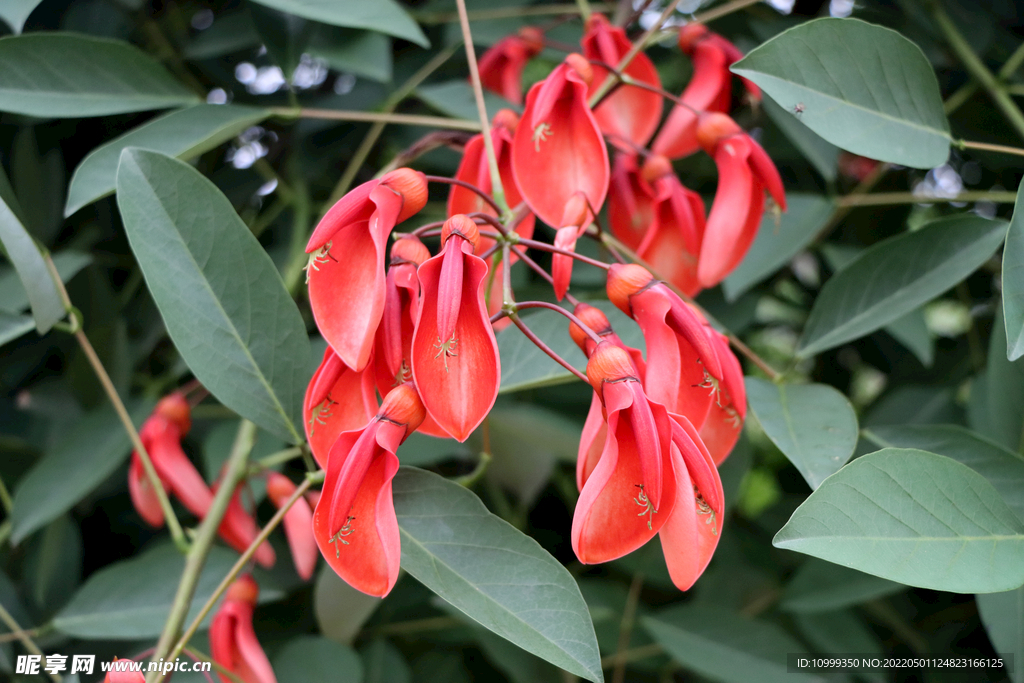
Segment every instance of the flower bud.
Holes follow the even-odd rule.
[[[681,28],[678,37],[678,44],[680,48],[684,53],[690,54],[697,43],[708,35],[709,31],[706,26],[700,23],[689,23]]]
[[[398,239],[392,244],[390,252],[390,265],[396,265],[402,263],[411,263],[418,266],[430,258],[430,252],[422,243],[417,236],[407,235]]]
[[[509,109],[501,109],[496,113],[491,122],[492,129],[503,128],[514,134],[520,120],[517,113]]]
[[[586,303],[579,303],[574,310],[574,315],[601,337],[612,332],[610,323],[605,315],[601,310]],[[574,322],[570,322],[569,327],[570,335],[579,348],[586,354],[587,342],[592,340],[586,332]]]
[[[154,414],[161,416],[177,426],[180,432],[180,436],[186,435],[190,429],[190,407],[187,401],[180,392],[175,392],[165,397],[159,401],[154,410]]]
[[[585,83],[589,86],[593,79],[593,70],[589,61],[584,57],[577,53],[571,53],[565,58],[565,62],[574,70],[578,73]]]
[[[697,141],[707,153],[711,154],[722,139],[743,133],[742,128],[726,114],[714,112],[706,112],[699,115],[696,133]]]
[[[643,165],[641,173],[643,179],[649,183],[653,183],[657,179],[673,174],[673,169],[671,163],[667,157],[657,154],[653,154],[648,156]]]
[[[423,173],[407,168],[399,168],[384,175],[381,180],[381,184],[386,186],[395,192],[403,198],[403,204],[396,223],[400,223],[417,213],[426,205],[428,195],[427,180]]]
[[[226,590],[225,601],[238,602],[251,605],[255,605],[257,601],[259,590],[258,585],[251,575],[247,574],[243,574]]]
[[[531,57],[540,53],[544,47],[544,35],[542,31],[535,27],[528,26],[520,29],[518,35],[523,45]]]
[[[442,244],[446,243],[452,235],[458,235],[472,244],[475,249],[479,239],[479,231],[477,226],[474,221],[464,214],[456,214],[446,220],[442,228]]]
[[[627,315],[631,315],[630,297],[650,285],[654,278],[645,268],[635,264],[614,264],[608,269],[607,292],[612,303]]]
[[[385,398],[379,412],[378,417],[407,427],[407,434],[418,428],[426,416],[426,412],[421,400],[413,384],[408,382],[391,390]]]
[[[596,392],[602,394],[602,386],[604,382],[635,378],[635,371],[628,355],[624,350],[607,341],[603,341],[595,347],[587,366],[587,376]]]

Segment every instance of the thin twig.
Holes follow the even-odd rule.
[[[462,187],[475,193],[496,211],[500,214],[501,209],[488,194],[478,187],[468,182],[449,177],[428,175],[426,178],[428,182],[433,182],[447,184]]]
[[[23,630],[10,613],[0,603],[0,618],[4,623],[30,653],[38,656],[45,657],[42,652],[32,639],[30,635],[30,631]],[[62,679],[61,675],[48,673],[49,677],[56,683],[60,683]]]
[[[541,308],[556,311],[565,317],[572,323],[581,328],[596,344],[600,344],[604,340],[594,330],[572,313],[557,305],[548,302],[538,301],[516,303],[516,309]]]
[[[734,12],[759,3],[764,0],[732,0],[732,1],[711,9],[707,11],[694,16],[691,23],[707,23],[723,17]]]
[[[981,191],[969,191],[950,197],[941,197],[929,195],[921,195],[910,192],[902,192],[867,194],[851,194],[836,198],[836,206],[841,207],[881,206],[888,205],[970,202],[990,201],[996,203],[1015,203],[1017,193],[1011,192]]]
[[[564,249],[542,242],[530,239],[520,238],[518,243],[527,247],[562,255],[570,257],[593,266],[607,270],[610,266],[605,262],[585,256],[569,250]]]
[[[280,108],[274,108],[270,111],[281,117],[346,121],[386,123],[417,126],[428,126],[455,130],[480,131],[480,125],[473,121],[462,119],[424,115],[416,115],[385,112],[376,112],[345,110],[336,110],[305,108],[300,109]]]
[[[467,14],[470,21],[480,21],[535,16],[553,16],[578,14],[580,8],[575,4],[545,4],[516,7],[509,7],[475,11]],[[416,15],[417,21],[422,24],[439,24],[460,21],[459,13],[443,12],[445,13],[425,13]],[[609,11],[615,9],[615,4],[610,2],[590,4],[593,11]]]
[[[1008,146],[996,144],[971,141],[961,140],[954,143],[962,149],[974,149],[997,152],[1019,156],[1024,156],[1024,149],[1017,147]]]
[[[585,382],[589,383],[588,377],[566,361],[559,355],[555,352],[531,330],[525,325],[517,314],[513,313],[508,316],[512,321],[523,333],[532,342],[546,354],[578,378]]]
[[[203,662],[210,663],[212,668],[220,674],[226,676],[236,683],[246,683],[240,676],[203,653],[193,648],[183,648],[183,653],[191,657],[195,660]]]
[[[620,622],[619,635],[616,651],[617,656],[627,651],[633,630],[638,603],[644,580],[644,575],[642,571],[637,571],[633,576]],[[627,660],[620,657],[615,663],[611,679],[612,683],[624,683]]]

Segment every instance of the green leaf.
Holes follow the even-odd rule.
[[[156,60],[128,43],[69,33],[33,33],[0,39],[0,110],[45,118],[78,118],[174,107],[197,102],[197,96],[175,80]]]
[[[884,330],[892,336],[918,358],[925,367],[931,367],[934,360],[934,343],[928,328],[923,308],[918,308],[899,318],[885,326]]]
[[[292,639],[277,652],[273,660],[274,673],[281,681],[316,681],[320,683],[361,683],[363,679],[363,665],[359,656],[352,648],[328,640],[323,637],[304,635]]]
[[[956,592],[997,592],[1016,588],[1024,584],[1024,524],[1012,513],[996,491],[980,474],[947,457],[913,449],[886,449],[858,458],[824,482],[797,510],[772,541],[776,547],[797,551],[912,586]]]
[[[1002,654],[1011,654],[1016,665],[1008,675],[1013,683],[1024,683],[1024,669],[1019,664],[1024,658],[1024,587],[1015,590],[1002,593],[981,594],[976,596],[977,606],[981,620],[984,625],[995,652]]]
[[[839,470],[849,459],[856,447],[858,432],[857,418],[847,398],[833,387],[822,384],[776,384],[753,377],[746,377],[748,404],[767,435],[800,472],[812,489],[817,489],[824,479]]]
[[[246,9],[217,16],[211,26],[197,35],[191,42],[184,46],[182,53],[186,59],[195,60],[211,59],[258,46],[261,42],[250,12]]]
[[[66,603],[80,583],[82,568],[82,537],[77,525],[68,515],[62,515],[49,525],[35,540],[27,554],[24,575],[27,592],[42,614],[51,614]]]
[[[754,242],[743,260],[722,285],[728,301],[733,302],[745,292],[779,269],[813,241],[831,215],[835,207],[830,199],[821,195],[796,193],[787,197],[788,209],[777,226],[770,212],[765,214]]]
[[[496,335],[502,364],[501,393],[511,392],[570,382],[577,379],[524,336],[516,326],[510,326]],[[521,316],[525,324],[553,350],[580,370],[585,371],[586,360],[568,333],[568,321],[563,315],[547,311]],[[624,343],[643,350],[643,338],[638,326],[607,301],[589,301],[588,303],[602,310]]]
[[[587,607],[570,573],[532,539],[488,511],[474,493],[433,473],[402,467],[393,482],[394,503],[401,533],[402,567],[431,590],[483,626],[537,656],[596,683],[603,681],[597,641]]]
[[[1007,359],[1013,361],[1024,355],[1024,200],[1024,183],[1019,188],[1013,214],[1009,226],[1003,253],[1002,270],[1002,284],[1003,310],[1007,335]]]
[[[839,149],[802,124],[791,112],[784,109],[770,97],[764,96],[761,105],[770,118],[787,138],[828,183],[834,182],[837,176]],[[791,199],[787,197],[787,205]]]
[[[851,611],[846,610],[823,613],[797,615],[794,620],[802,635],[820,652],[830,654],[860,653],[878,655],[883,653],[880,643],[868,627]]]
[[[473,91],[469,83],[464,80],[456,80],[442,83],[423,85],[416,89],[416,95],[427,104],[442,113],[459,119],[474,121],[478,119],[478,114]],[[490,119],[501,109],[506,108],[516,110],[515,106],[503,98],[486,90],[484,94],[485,104]]]
[[[368,595],[351,587],[334,572],[329,565],[323,564],[316,580],[313,597],[314,612],[320,633],[326,638],[337,643],[349,645],[360,632],[364,623],[381,604],[382,599],[374,596]]]
[[[745,619],[734,612],[720,608],[700,605],[686,605],[661,612],[652,617],[642,617],[641,624],[673,659],[689,670],[712,680],[727,683],[784,683],[822,681],[819,677],[809,674],[787,672],[786,653],[802,652],[804,648],[783,630],[774,624]]]
[[[53,619],[52,625],[64,634],[87,640],[140,640],[159,636],[170,611],[186,560],[172,544],[163,544],[136,556],[107,566],[91,575],[71,600]],[[210,551],[196,587],[186,622],[191,622],[239,557],[237,553],[216,545]],[[258,570],[254,573],[261,588],[260,601],[265,602],[280,598],[283,593],[266,579],[265,573]],[[203,620],[206,626],[212,618],[214,610]]]
[[[811,558],[799,568],[784,589],[780,606],[784,610],[796,613],[814,613],[831,612],[903,591],[906,587],[898,583],[839,565]]]
[[[1004,352],[1007,345],[1003,317],[996,314],[989,342],[986,370],[972,382],[968,414],[970,427],[1011,451],[1020,452],[1024,431],[1024,413],[1020,408],[1024,403],[1024,360],[1008,361]]]
[[[732,66],[732,71],[753,81],[783,108],[824,139],[857,155],[927,170],[946,162],[949,153],[950,135],[936,76],[929,61],[918,47],[895,31],[855,19],[824,18],[802,23],[762,44]]]
[[[985,478],[1000,494],[1004,502],[1024,521],[1024,458],[1014,452],[1010,451],[972,431],[957,425],[894,425],[876,427],[864,430],[864,436],[879,447],[914,448],[931,452],[951,458],[967,466]]]
[[[12,521],[12,542],[16,544],[36,530],[48,524],[70,509],[98,486],[121,465],[131,450],[130,440],[112,407],[106,406],[82,417],[52,449],[45,453],[19,481],[14,491]],[[138,406],[131,411],[134,424],[138,427],[151,411],[154,403],[148,402]]]
[[[412,675],[408,665],[399,649],[386,640],[379,638],[362,647],[359,651],[364,663],[364,683],[412,683]]]
[[[4,311],[0,311],[0,346],[1,346],[22,336],[35,328],[35,324],[33,320],[30,316],[18,314],[14,314]]]
[[[16,272],[3,268],[0,272],[0,310],[15,313],[21,312],[30,306],[29,297]],[[50,256],[63,282],[67,283],[79,272],[92,261],[92,255],[72,250],[66,250],[60,253]]]
[[[957,284],[989,259],[1002,242],[1006,228],[1005,223],[970,215],[960,215],[931,222],[917,231],[892,237],[874,245],[826,282],[815,302],[806,325],[798,354],[805,358],[863,336],[903,316]]]
[[[114,192],[118,165],[122,151],[129,147],[136,147],[187,160],[205,153],[268,117],[270,111],[246,106],[201,104],[171,112],[144,124],[104,144],[90,152],[77,167],[71,179],[64,215],[68,217],[84,206]]]
[[[21,33],[26,21],[35,8],[40,4],[41,0],[4,0],[0,5],[0,19],[3,19],[12,29],[15,34]]]
[[[45,334],[60,320],[65,316],[65,309],[59,293],[51,277],[39,248],[17,217],[4,201],[0,198],[0,240],[20,279],[32,309],[32,314],[38,334]]]
[[[335,26],[366,29],[376,31],[411,41],[423,47],[429,47],[429,41],[420,28],[396,0],[376,0],[369,2],[362,0],[257,0],[259,4],[291,14]]]
[[[320,24],[315,26],[310,37],[308,50],[311,55],[324,60],[331,69],[347,72],[386,84],[392,80],[392,47],[390,39],[379,33],[332,27]]]
[[[301,402],[310,373],[310,348],[303,321],[273,262],[213,183],[185,163],[154,152],[130,148],[123,151],[117,177],[118,202],[129,241],[174,344],[199,381],[226,406],[274,434],[298,442],[303,440],[295,426],[301,419]]]

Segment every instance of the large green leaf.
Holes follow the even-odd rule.
[[[14,33],[21,33],[26,21],[35,8],[40,4],[41,0],[3,0],[0,4],[0,19],[4,20],[12,29]]]
[[[175,346],[201,383],[226,406],[273,433],[296,442],[303,441],[295,425],[301,421],[301,402],[310,371],[310,347],[303,322],[272,261],[215,185],[185,163],[154,152],[130,148],[123,151],[117,177],[118,203],[131,246]]]
[[[905,590],[905,586],[888,580],[839,565],[811,558],[799,568],[784,589],[780,605],[783,610],[798,613],[823,613],[857,605],[861,603]]]
[[[71,600],[53,619],[52,624],[59,631],[67,635],[87,640],[137,640],[158,637],[170,611],[186,560],[171,544],[163,544],[130,559],[114,563],[92,574]],[[208,556],[197,584],[186,623],[193,619],[238,558],[237,553],[215,545]],[[260,601],[269,601],[281,597],[282,592],[269,581],[265,573],[257,570],[257,580],[261,587]],[[212,611],[203,623],[208,624],[212,616]]]
[[[311,55],[323,59],[330,68],[381,82],[390,82],[392,78],[392,58],[391,39],[379,33],[332,27],[320,24],[314,26],[309,41],[308,50]]]
[[[920,48],[895,31],[854,19],[824,18],[797,25],[761,45],[732,66],[732,70],[756,83],[773,99],[826,141],[865,157],[926,169],[946,162],[950,145],[949,127],[934,70]]]
[[[603,681],[598,647],[589,611],[571,574],[532,539],[488,511],[476,496],[466,489],[435,474],[403,466],[394,480],[394,504],[401,532],[403,568],[431,590],[483,626],[532,653],[572,673],[596,682]]]
[[[928,327],[923,308],[918,308],[886,325],[883,329],[915,355],[925,367],[931,367],[934,360],[934,343]]]
[[[762,106],[770,118],[789,140],[823,177],[830,184],[837,178],[839,149],[802,124],[791,112],[784,109],[768,96],[762,99]],[[787,196],[787,205],[791,199]]]
[[[505,393],[570,382],[577,378],[535,346],[516,326],[509,326],[496,336],[502,364],[501,392]],[[553,350],[580,370],[585,371],[586,359],[568,334],[568,320],[561,315],[548,310],[522,316],[523,322]],[[617,333],[627,345],[644,350],[643,337],[637,325],[607,301],[590,301],[591,305],[601,309],[606,315]]]
[[[864,436],[879,447],[914,448],[949,457],[969,467],[984,477],[1001,494],[1003,501],[1024,521],[1024,458],[1014,452],[1008,450],[976,433],[957,425],[894,425],[875,427],[864,431]]]
[[[800,552],[912,586],[956,592],[997,592],[1016,588],[1024,584],[1024,525],[1001,499],[997,491],[983,477],[966,466],[944,456],[913,449],[886,449],[858,458],[831,477],[812,493],[775,537],[774,546]]]
[[[1024,182],[1018,189],[1017,198],[1005,242],[1002,265],[1002,285],[1003,307],[1007,340],[1007,357],[1011,362],[1024,355],[1024,200]]]
[[[0,110],[47,118],[78,118],[174,107],[197,102],[197,96],[179,83],[153,58],[127,43],[69,33],[32,33],[0,39]]]
[[[376,31],[408,40],[424,47],[429,47],[429,41],[418,25],[395,0],[374,0],[370,2],[363,0],[256,0],[259,4],[291,14],[335,26],[366,29]]]
[[[65,309],[59,293],[38,247],[18,218],[4,200],[0,198],[0,240],[20,279],[32,309],[32,313],[37,331],[41,334],[48,332],[54,324],[65,316]]]
[[[130,440],[112,407],[106,406],[81,418],[53,448],[49,451],[19,480],[14,492],[14,507],[12,515],[12,542],[16,544],[36,530],[46,525],[71,508],[109,477],[126,458],[131,449]],[[132,411],[134,423],[139,426],[152,409],[152,402],[147,402]]]
[[[822,681],[813,674],[787,672],[786,654],[802,652],[804,648],[787,633],[774,624],[745,619],[734,612],[722,608],[699,605],[685,605],[664,611],[652,617],[642,617],[641,622],[644,627],[673,659],[688,669],[708,679],[725,683],[777,683]]]
[[[780,268],[814,240],[835,208],[831,200],[821,195],[796,193],[787,196],[788,209],[777,225],[771,213],[766,213],[762,221],[756,238],[746,256],[722,285],[727,299],[731,302]]]
[[[313,595],[313,608],[319,632],[326,638],[337,643],[348,645],[358,636],[365,622],[382,603],[381,598],[363,593],[352,587],[339,577],[330,566],[324,563],[316,579]]]
[[[35,324],[32,318],[28,315],[14,314],[0,310],[0,346],[1,346],[22,336],[35,328]]]
[[[416,91],[417,96],[429,105],[442,113],[464,120],[477,120],[478,113],[472,88],[464,79],[420,86]],[[499,110],[504,108],[516,109],[516,107],[503,98],[493,93],[485,91],[484,98],[489,117],[493,117]]]
[[[0,310],[15,313],[23,311],[30,306],[29,297],[16,272],[3,268],[0,272]],[[50,256],[63,282],[67,283],[73,277],[83,268],[91,262],[92,258],[90,254],[72,250],[66,250],[60,253]]]
[[[748,404],[767,435],[800,472],[812,489],[816,489],[824,479],[839,470],[853,454],[857,442],[858,428],[857,418],[847,398],[833,387],[822,384],[776,384],[753,377],[746,377],[746,384]]]
[[[1006,228],[1005,223],[970,215],[961,215],[935,221],[914,232],[902,234],[885,240],[864,251],[849,265],[826,282],[815,302],[805,328],[799,355],[807,357],[868,334],[901,317],[957,284],[989,259],[1002,242]]]
[[[985,372],[972,381],[968,415],[971,428],[1012,451],[1019,452],[1024,439],[1024,411],[1020,410],[1024,402],[1024,359],[1008,361],[1004,352],[1006,345],[1006,335],[1002,316],[996,314],[990,338]]]
[[[27,593],[40,611],[45,614],[52,614],[69,600],[81,581],[83,544],[82,535],[76,522],[65,514],[55,520],[28,545],[23,577]]]
[[[364,683],[412,683],[411,671],[400,650],[387,640],[379,638],[362,647],[359,651],[364,663]]]
[[[115,191],[118,164],[124,148],[135,147],[158,152],[181,159],[188,160],[218,146],[247,128],[260,122],[271,114],[267,110],[244,106],[200,104],[161,116],[104,144],[90,152],[77,167],[71,179],[64,215],[69,216],[82,207]]]
[[[352,648],[318,636],[302,635],[294,638],[284,645],[275,655],[273,661],[274,672],[281,681],[315,681],[319,683],[361,683],[363,679],[363,665],[359,656]]]
[[[1009,674],[1012,683],[1024,683],[1024,668],[1020,664],[1024,659],[1024,587],[1002,593],[981,594],[976,596],[977,608],[994,650],[1001,654],[1012,654],[1016,665]]]

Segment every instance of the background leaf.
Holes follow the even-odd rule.
[[[33,320],[30,316],[17,314],[12,314],[5,311],[0,311],[0,346],[16,339],[36,328]]]
[[[801,113],[793,115],[825,140],[856,154],[925,170],[946,163],[951,140],[938,83],[931,65],[918,47],[895,31],[855,19],[823,18],[798,25],[762,44],[732,66],[732,71],[753,81],[783,108],[793,112],[800,106]]]
[[[1024,667],[1019,666],[1019,662],[1024,661],[1024,587],[1009,592],[981,594],[976,596],[978,611],[995,651],[1000,654],[1011,654],[1015,660],[1013,670],[1008,672],[1011,681],[1018,683],[1024,682]]]
[[[311,636],[300,636],[291,640],[274,655],[272,666],[276,676],[283,681],[315,681],[325,683],[361,683],[363,679],[363,665],[359,655],[350,647],[336,643],[321,637]]]
[[[374,30],[411,41],[423,47],[429,47],[429,41],[416,23],[395,0],[375,0],[369,3],[362,0],[258,0],[258,4],[309,19],[336,26]]]
[[[898,583],[837,564],[809,558],[796,572],[784,589],[780,606],[784,610],[797,613],[827,613],[903,591],[906,587]]]
[[[26,21],[35,8],[40,4],[41,0],[4,0],[0,5],[0,19],[3,19],[12,29],[14,33],[21,33]]]
[[[310,55],[324,60],[330,68],[386,83],[392,80],[392,41],[386,36],[376,32],[347,29],[318,24],[313,29],[311,33],[308,48]]]
[[[1007,335],[1007,359],[1013,361],[1024,355],[1024,201],[1024,183],[1019,187],[1013,214],[1008,229],[1003,253],[1002,270],[1002,284],[1003,310]]]
[[[47,118],[77,118],[174,107],[196,102],[198,98],[178,82],[153,58],[127,43],[69,33],[33,33],[0,39],[0,110]]]
[[[64,215],[69,216],[82,207],[115,191],[118,165],[122,151],[129,147],[137,147],[185,160],[190,159],[216,147],[269,116],[270,112],[264,109],[234,105],[218,105],[200,104],[166,114],[132,130],[96,148],[78,165],[71,179]]]
[[[827,182],[832,183],[837,179],[839,148],[822,138],[802,123],[798,118],[775,102],[771,97],[764,96],[761,105],[772,121]],[[787,196],[788,213],[793,210],[789,196]]]
[[[571,574],[533,540],[494,515],[468,490],[433,473],[402,467],[394,480],[394,502],[402,539],[402,567],[431,590],[488,629],[561,668],[598,683],[603,680],[597,644],[588,609]]]
[[[0,310],[15,313],[23,311],[30,306],[29,297],[16,272],[11,269],[0,268]],[[51,256],[53,262],[63,282],[67,283],[79,272],[93,260],[90,254],[72,250],[66,250]]]
[[[154,152],[130,148],[123,151],[117,177],[118,201],[128,238],[175,346],[202,384],[226,406],[280,437],[302,442],[295,425],[301,420],[301,399],[310,374],[310,347],[301,317],[272,261],[214,184],[186,164]]]
[[[442,113],[459,119],[475,121],[478,117],[473,91],[468,82],[461,80],[440,83],[423,85],[416,89],[417,96],[430,106]],[[506,108],[515,110],[519,109],[503,98],[489,91],[485,91],[484,98],[489,117],[493,117],[499,109]]]
[[[1024,527],[987,481],[971,469],[947,457],[918,450],[889,448],[860,457],[827,480],[802,504],[775,537],[774,546],[797,551],[913,586],[958,592],[999,592],[1024,585]]]
[[[1024,403],[1024,360],[1008,361],[1004,352],[1006,347],[1006,336],[1002,316],[996,315],[992,328],[985,371],[972,382],[968,416],[971,428],[1011,451],[1020,452],[1024,430],[1024,412],[1020,408]]]
[[[747,376],[746,383],[748,403],[765,432],[800,472],[812,489],[816,489],[824,479],[840,469],[849,459],[856,447],[858,432],[857,418],[847,398],[831,386],[820,384],[778,384]]]
[[[32,309],[32,314],[38,334],[45,334],[60,320],[65,316],[64,306],[41,253],[35,242],[28,234],[18,218],[4,201],[0,198],[0,240],[20,279]]]
[[[1005,223],[967,214],[934,221],[914,232],[902,234],[877,243],[858,256],[854,262],[836,274],[825,284],[815,302],[805,328],[799,355],[807,357],[865,335],[899,318],[957,284],[989,259],[1002,242],[1005,232]]]

